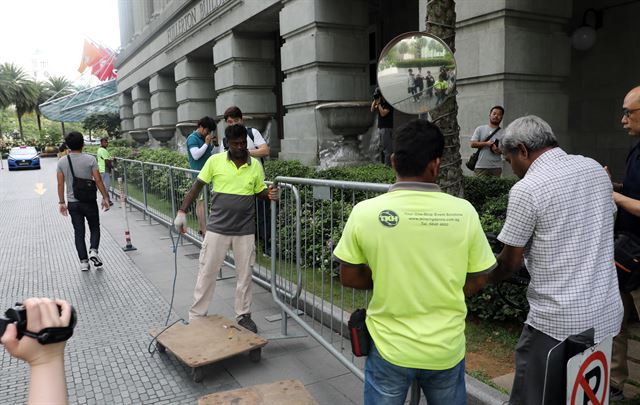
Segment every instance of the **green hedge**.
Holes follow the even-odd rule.
[[[304,244],[302,267],[326,271],[337,270],[331,258],[332,249],[339,240],[345,222],[354,204],[372,196],[364,191],[348,195],[336,189],[330,201],[314,200],[312,187],[299,187],[302,204],[301,220]],[[479,177],[464,177],[465,198],[477,209],[484,230],[497,235],[502,228],[506,214],[508,193],[516,180]],[[365,166],[337,168],[318,171],[297,161],[267,160],[264,165],[267,179],[274,179],[279,176],[327,179],[389,184],[394,182],[395,177],[392,169],[380,164],[370,164]],[[513,308],[499,298],[496,286],[491,285],[467,301],[468,310],[482,319],[505,320],[516,319],[521,320],[526,315],[525,311]],[[109,147],[113,156],[188,168],[187,156],[178,152],[164,149],[133,149],[125,147]],[[169,179],[167,169],[159,167],[154,169],[148,166],[149,173],[145,172],[148,185],[147,190],[159,198],[169,198]],[[294,219],[286,216],[286,212],[278,212],[278,236],[281,243],[281,254],[294,255]],[[500,291],[512,301],[523,307],[526,305],[525,288],[503,284]],[[179,202],[193,182],[189,176],[183,176],[173,185]],[[128,181],[133,184],[141,180],[141,169],[132,167],[128,171]],[[500,247],[494,245],[494,252],[498,252]]]
[[[443,66],[452,67],[454,66],[452,58],[442,57],[437,58],[427,58],[415,59],[401,60],[396,62],[396,66],[402,68],[428,67],[439,66]]]

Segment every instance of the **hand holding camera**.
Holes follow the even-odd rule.
[[[77,318],[75,311],[69,303],[63,300],[53,300],[46,298],[29,298],[25,302],[7,310],[4,317],[0,317],[0,331],[2,335],[1,342],[12,356],[24,360],[32,366],[45,364],[62,358],[66,340],[72,337]]]

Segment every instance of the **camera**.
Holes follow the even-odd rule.
[[[68,340],[73,334],[74,328],[77,322],[77,315],[75,309],[71,306],[71,318],[68,326],[64,327],[55,327],[45,328],[37,332],[27,331],[27,309],[20,303],[16,303],[14,307],[10,308],[5,311],[4,317],[0,317],[0,337],[4,334],[7,326],[12,323],[15,323],[17,327],[17,336],[19,340],[24,336],[28,336],[38,340],[42,344],[48,344],[60,342]],[[58,306],[59,313],[61,313],[61,307]]]
[[[373,99],[376,100],[380,98],[382,94],[379,87],[376,87],[373,94]]]

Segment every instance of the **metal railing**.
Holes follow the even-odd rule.
[[[352,356],[347,324],[351,312],[358,308],[366,308],[370,298],[369,292],[343,287],[339,280],[338,263],[333,260],[332,253],[352,208],[356,203],[386,192],[390,185],[316,179],[277,177],[273,183],[280,191],[280,199],[268,205],[259,200],[256,205],[256,259],[253,268],[253,280],[271,291],[274,300],[282,312],[280,334],[266,338],[273,339],[296,337],[301,335],[289,332],[287,325],[289,317],[341,362],[351,372],[364,381],[364,359]],[[125,197],[130,206],[142,211],[146,220],[171,226],[178,207],[197,175],[197,171],[165,165],[118,158],[118,174],[113,174],[112,185],[116,184],[115,177],[123,177]],[[204,237],[199,234],[194,202],[189,210],[186,239],[200,247]],[[209,186],[203,192],[205,207],[210,208]],[[419,396],[413,388],[409,402],[416,405]],[[229,254],[225,263],[233,268],[233,259]]]

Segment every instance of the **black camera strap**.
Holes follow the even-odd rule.
[[[36,333],[26,330],[22,332],[22,334],[38,340],[39,343],[43,345],[49,344],[56,343],[68,340],[73,334],[74,326],[69,326],[65,327],[59,327],[43,328],[40,332]]]

